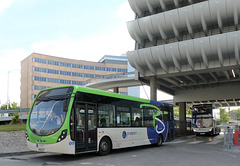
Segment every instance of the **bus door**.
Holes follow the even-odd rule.
[[[76,149],[76,153],[80,153],[80,152],[97,150],[97,117],[96,104],[92,104],[82,103],[76,102],[75,105],[75,131]]]

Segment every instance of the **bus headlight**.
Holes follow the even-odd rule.
[[[27,131],[25,132],[25,136],[27,140],[28,141],[29,141],[29,137],[28,136]]]
[[[57,142],[59,142],[66,138],[67,134],[67,128],[65,131],[64,129],[59,137],[58,136]]]
[[[209,131],[210,133],[212,130],[212,128],[210,128]]]
[[[195,132],[198,130],[194,129],[192,130]]]

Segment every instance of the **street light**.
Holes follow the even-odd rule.
[[[10,71],[8,71],[8,75],[7,84],[7,109],[9,109],[9,77]]]

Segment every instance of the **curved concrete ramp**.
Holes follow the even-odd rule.
[[[136,78],[134,77],[128,77],[126,78],[122,78],[110,79],[102,80],[95,82],[89,83],[86,85],[84,86],[97,89],[105,90],[110,89],[117,87],[122,88],[120,87],[124,87],[139,86],[143,84],[139,81],[134,79]]]

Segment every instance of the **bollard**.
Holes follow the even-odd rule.
[[[238,146],[240,146],[240,133],[239,126],[235,126],[236,128],[235,133],[233,137],[233,143]]]
[[[224,144],[225,148],[230,149],[231,149],[231,148],[233,144],[233,129],[232,129],[228,127],[227,130],[224,131]]]

